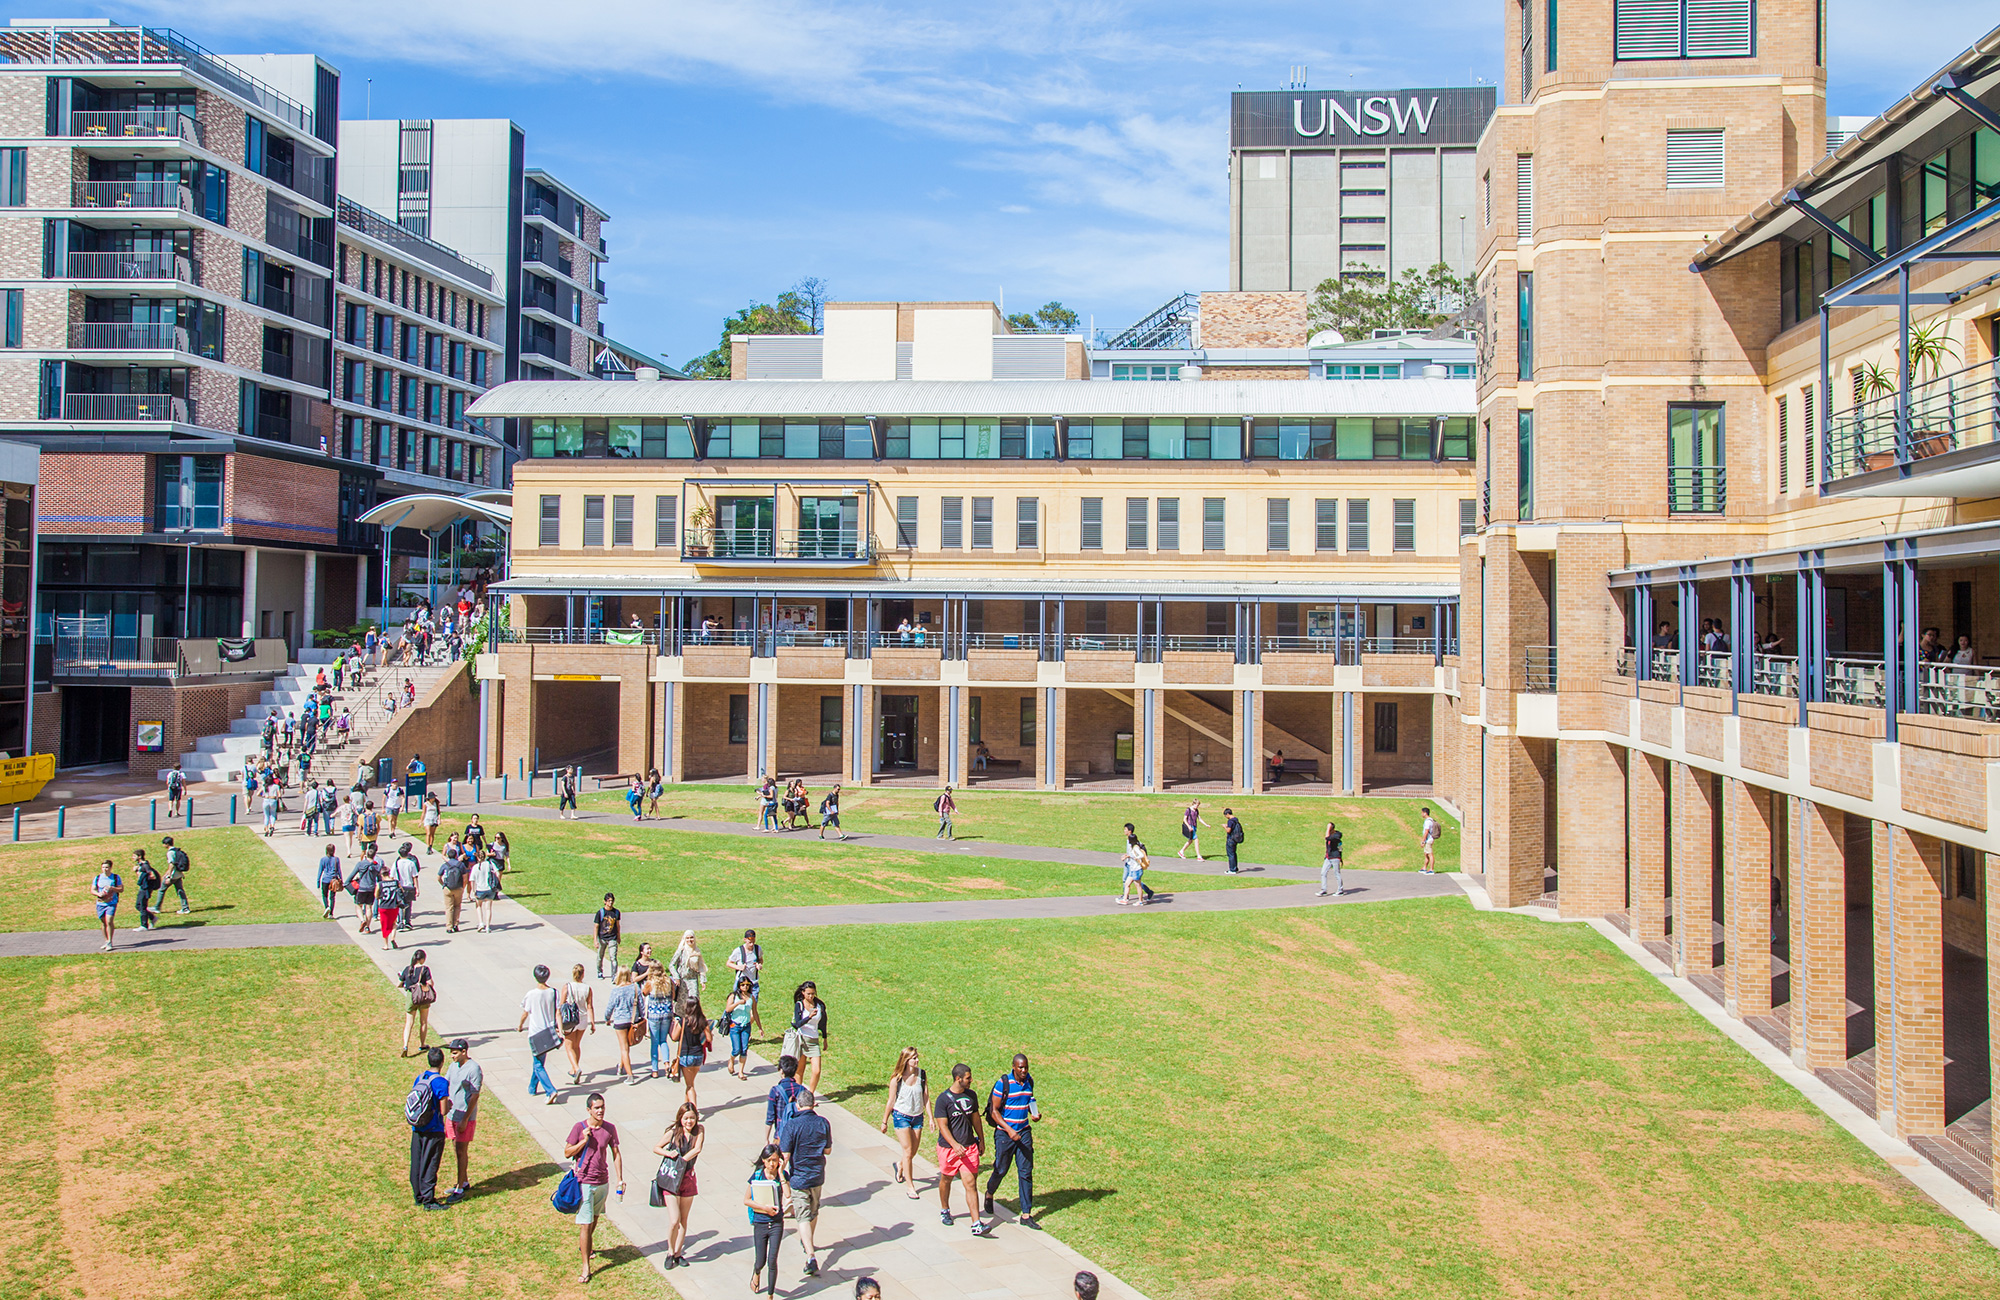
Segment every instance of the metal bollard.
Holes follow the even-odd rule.
[[[531,770],[527,775],[527,797],[530,799],[534,798],[534,779],[535,773]]]
[[[475,779],[475,760],[468,760],[466,766],[466,778],[469,782]]]
[[[149,802],[149,831],[158,829],[158,800],[156,796]]]
[[[524,765],[525,761],[523,758],[517,757],[517,771],[516,776],[521,776],[525,769]]]
[[[18,805],[14,808],[13,819],[13,842],[19,842],[21,837],[21,810]]]
[[[501,799],[504,803],[508,797],[508,780],[507,775],[503,772],[501,776]]]
[[[475,776],[471,778],[473,783],[474,793],[474,803],[476,807],[481,801],[481,777]]]
[[[454,784],[452,778],[447,778],[447,793],[445,803],[446,806],[454,806]]]
[[[195,817],[195,801],[193,795],[189,794],[184,804],[185,824],[188,828],[193,828]]]
[[[115,802],[108,805],[108,834],[117,835],[117,806]]]
[[[229,805],[228,824],[235,825],[237,821],[238,795],[232,794],[229,800]]]
[[[58,806],[56,821],[56,838],[61,840],[64,836],[66,806]]]

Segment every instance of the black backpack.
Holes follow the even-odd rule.
[[[464,867],[461,859],[454,858],[446,860],[440,869],[440,881],[447,890],[456,890],[462,886],[464,879]]]
[[[582,1006],[567,994],[565,989],[566,996],[559,1003],[558,1016],[561,1027],[566,1032],[576,1031],[582,1024]]]
[[[1245,838],[1240,820],[1232,822],[1231,826],[1226,836],[1226,843],[1240,846],[1244,842]]]

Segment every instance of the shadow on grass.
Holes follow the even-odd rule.
[[[824,1093],[825,1099],[838,1104],[870,1094],[882,1094],[886,1092],[886,1083],[857,1083],[835,1091]]]
[[[1083,1189],[1059,1189],[1043,1193],[1037,1197],[1037,1218],[1043,1218],[1058,1213],[1074,1205],[1099,1202],[1117,1194],[1116,1189],[1102,1188]]]
[[[600,1247],[595,1251],[591,1271],[593,1276],[600,1275],[612,1269],[636,1263],[645,1265],[645,1255],[636,1247],[629,1244],[612,1247]]]
[[[489,1176],[473,1184],[465,1199],[476,1199],[487,1195],[531,1189],[562,1172],[563,1166],[549,1160]]]

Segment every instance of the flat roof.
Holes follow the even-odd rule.
[[[1471,416],[1476,410],[1475,382],[1469,378],[1390,380],[1213,380],[1137,383],[1084,380],[951,381],[937,380],[843,381],[745,380],[637,383],[628,381],[514,381],[482,394],[467,412],[476,417],[577,416],[581,417],[916,416],[1222,417]]]
[[[712,578],[673,573],[590,575],[515,574],[491,588],[512,595],[742,593],[819,598],[887,598],[937,595],[1003,599],[1038,595],[1047,599],[1207,600],[1248,598],[1267,603],[1356,601],[1389,604],[1458,603],[1457,581],[1425,583],[1344,582],[1330,565],[1326,579],[1314,582],[1277,582],[1220,576],[1205,581],[1129,579],[1094,582],[1032,578],[847,578],[831,575],[781,580],[748,573]],[[532,562],[532,553],[519,553],[514,563]]]

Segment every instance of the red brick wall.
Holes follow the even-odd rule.
[[[38,528],[47,534],[137,535],[146,532],[150,512],[149,457],[142,455],[87,454],[44,454],[41,459]]]
[[[337,541],[339,472],[335,469],[238,454],[228,457],[225,473],[224,511],[230,533],[237,537],[329,545]]]

